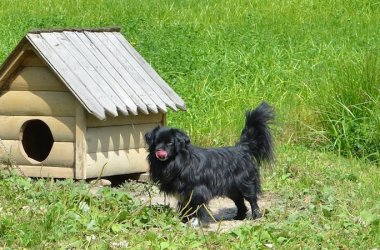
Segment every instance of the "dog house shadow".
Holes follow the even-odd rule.
[[[109,152],[114,152],[116,156],[120,156],[120,150],[114,150],[117,149],[133,149],[137,151],[137,153],[141,153],[146,151],[144,147],[145,142],[143,138],[146,132],[147,132],[151,129],[150,125],[146,126],[142,126],[139,124],[136,125],[132,124],[130,129],[124,132],[125,127],[121,126],[112,128],[115,131],[107,131],[108,129],[103,128],[104,131],[99,131],[95,134],[91,134],[86,138],[89,143],[88,152],[100,152],[103,157],[109,158]],[[90,156],[93,161],[98,161],[98,154],[91,154]],[[136,145],[142,145],[140,146],[136,147]]]
[[[185,110],[185,103],[130,44],[117,28],[103,28],[101,29],[80,29],[36,30],[27,33],[0,67],[0,138],[5,148],[0,150],[0,157],[7,157],[9,151],[21,171],[27,176],[40,177],[74,178],[78,179],[95,178],[101,174],[105,176],[120,175],[145,172],[148,168],[146,147],[143,136],[148,131],[158,125],[165,124],[167,110]]]

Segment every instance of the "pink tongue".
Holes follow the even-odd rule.
[[[156,152],[156,157],[159,159],[166,159],[168,154],[167,153],[167,152],[163,150],[160,150]]]

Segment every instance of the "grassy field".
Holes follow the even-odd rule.
[[[0,248],[63,249],[107,249],[128,247],[134,249],[271,249],[380,249],[380,243],[380,31],[380,3],[376,1],[313,1],[309,0],[269,1],[164,1],[110,0],[96,1],[0,0],[0,63],[4,60],[27,31],[33,28],[93,27],[120,26],[124,35],[186,102],[188,112],[168,113],[168,124],[188,131],[194,143],[203,146],[234,144],[243,124],[244,111],[265,100],[276,108],[277,121],[273,128],[277,146],[277,159],[275,168],[263,171],[264,192],[276,194],[282,200],[270,208],[263,220],[225,233],[207,233],[182,226],[171,210],[163,206],[150,206],[132,198],[127,191],[136,187],[129,183],[117,189],[105,188],[97,197],[88,192],[89,184],[69,181],[29,180],[0,170]]]

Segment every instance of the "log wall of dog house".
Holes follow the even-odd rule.
[[[36,30],[28,33],[19,43],[0,67],[0,139],[5,148],[0,147],[0,158],[7,157],[8,152],[21,171],[28,176],[84,179],[93,177],[144,172],[148,170],[147,153],[144,137],[145,133],[158,125],[165,125],[167,108],[174,110],[185,110],[185,103],[125,39],[118,29],[98,29]]]
[[[86,175],[88,178],[95,177],[101,172],[105,175],[115,175],[129,173],[143,172],[148,170],[148,165],[146,160],[147,152],[144,137],[145,133],[152,129],[156,126],[163,123],[164,114],[156,114],[152,115],[145,115],[122,117],[110,118],[104,121],[100,121],[91,115],[87,115],[87,130],[86,134],[87,154],[87,168]]]
[[[39,176],[43,177],[52,176],[58,176],[64,178],[72,178],[74,175],[75,155],[75,113],[77,101],[65,86],[35,54],[28,53],[28,55],[13,73],[8,80],[8,89],[2,93],[0,100],[0,123],[3,127],[0,131],[0,137],[5,147],[11,152],[13,159],[24,173],[29,176]],[[46,125],[52,136],[53,140],[51,147],[44,150],[49,150],[48,155],[44,160],[40,161],[29,157],[27,151],[27,144],[23,144],[23,139],[25,126],[32,121],[39,121]],[[40,144],[43,144],[45,138],[41,138]]]
[[[48,66],[37,56],[33,53],[26,53],[28,55],[9,78],[7,90],[2,92],[0,100],[0,123],[3,127],[0,131],[0,137],[7,150],[11,152],[13,158],[23,173],[28,176],[45,177],[74,178],[80,179],[97,177],[101,174],[104,176],[131,173],[144,172],[148,170],[148,164],[146,160],[147,152],[145,146],[144,136],[146,132],[161,124],[165,124],[165,117],[164,113],[132,116],[121,116],[100,120],[88,113],[67,88],[52,72]],[[52,144],[46,158],[41,161],[30,158],[22,143],[24,126],[31,121],[40,121],[46,125],[52,136]],[[44,138],[40,138],[42,143]]]

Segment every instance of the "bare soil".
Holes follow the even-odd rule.
[[[211,201],[209,205],[209,209],[212,215],[207,219],[207,224],[204,228],[204,230],[209,231],[216,231],[223,232],[228,231],[236,227],[251,223],[256,223],[261,219],[254,220],[250,219],[252,218],[250,209],[247,214],[247,219],[243,220],[234,220],[233,217],[237,214],[237,209],[233,201],[227,198],[216,198]],[[171,207],[176,208],[177,200],[173,197],[169,197],[161,193],[156,194],[152,194],[150,198],[147,194],[134,194],[134,197],[139,199],[145,202],[149,202],[149,201],[153,204],[169,205]],[[273,195],[269,194],[265,194],[260,197],[258,204],[264,216],[265,216],[265,211],[272,205],[274,201],[279,199]],[[248,202],[246,202],[247,208],[251,208],[250,207]]]
[[[202,227],[205,231],[212,231],[225,232],[245,224],[257,223],[265,216],[265,212],[271,207],[281,200],[277,195],[269,193],[265,193],[260,196],[258,203],[260,209],[263,215],[263,217],[252,221],[252,219],[249,202],[246,202],[246,205],[249,210],[247,213],[247,218],[244,220],[235,220],[233,219],[237,212],[237,209],[233,201],[227,198],[216,198],[211,201],[208,207],[212,216],[209,216],[206,222],[207,224]],[[121,187],[134,198],[139,199],[143,202],[149,202],[153,205],[158,204],[163,205],[167,205],[176,210],[177,202],[174,197],[168,196],[161,192],[159,192],[157,187],[153,188],[154,187],[146,182],[133,182],[133,181],[123,187]],[[102,187],[107,186],[119,187],[124,182],[112,180],[112,185],[110,180],[101,179],[99,180],[95,180],[90,191],[91,193],[96,194]]]

